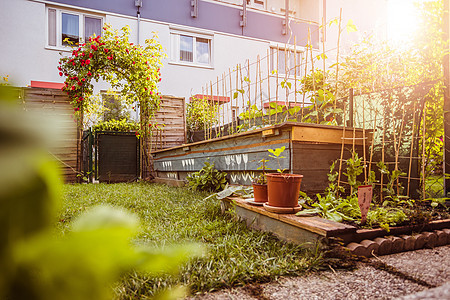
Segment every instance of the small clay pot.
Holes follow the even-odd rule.
[[[252,183],[253,189],[254,198],[254,202],[263,203],[267,202],[268,200],[268,191],[267,184],[264,184]]]
[[[275,207],[298,207],[298,200],[301,182],[303,175],[295,174],[270,173],[266,175],[267,179],[268,191],[268,205]]]

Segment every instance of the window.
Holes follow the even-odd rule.
[[[300,77],[302,73],[302,69],[304,69],[304,62],[302,62],[302,51],[296,51],[295,54],[293,50],[290,50],[275,48],[271,48],[271,71],[274,72],[276,71],[279,74],[284,74],[288,73],[289,75],[294,76],[296,71],[297,77]]]
[[[173,32],[171,35],[171,61],[179,63],[195,65],[200,66],[212,66],[212,36],[203,35],[187,33],[183,33]]]
[[[47,20],[48,28],[47,45],[51,47],[60,47],[75,46],[84,41],[88,40],[88,38],[94,34],[97,36],[101,35],[102,29],[103,18],[99,16],[88,15],[77,12],[72,12],[54,8],[47,8]]]
[[[267,1],[263,0],[247,0],[247,5],[252,6],[250,7],[260,8],[264,9],[265,7],[265,2]]]

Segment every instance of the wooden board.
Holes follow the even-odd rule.
[[[154,167],[160,177],[169,178],[185,179],[188,173],[198,171],[204,166],[204,163],[208,161],[215,164],[215,168],[228,173],[230,183],[235,184],[244,184],[249,185],[261,165],[260,159],[269,159],[269,152],[266,150],[270,148],[286,147],[284,158],[280,159],[280,164],[282,169],[289,170],[291,164],[289,152],[290,130],[283,130],[278,136],[262,137],[260,132],[217,140],[213,143],[197,143],[164,151],[159,151],[154,153]],[[273,159],[265,166],[275,171],[279,167],[277,161]],[[176,175],[173,173],[181,173]]]
[[[360,129],[356,129],[354,133],[353,128],[348,128],[344,131],[342,127],[336,127],[334,126],[326,127],[295,126],[294,126],[292,130],[292,137],[293,141],[304,142],[328,143],[341,145],[344,139],[344,144],[350,144],[363,145],[363,131]],[[369,145],[371,138],[371,133],[366,130],[365,140],[365,144]],[[345,137],[343,140],[344,133],[345,131]]]
[[[316,233],[325,237],[335,237],[345,233],[352,233],[356,232],[356,227],[340,223],[318,217],[300,217],[293,214],[278,214],[269,212],[260,206],[256,206],[248,204],[244,199],[235,197],[231,197],[227,200],[233,201],[236,205],[252,211],[258,212],[260,214],[268,216],[272,218],[280,220],[284,222],[300,228],[306,229],[312,232]]]

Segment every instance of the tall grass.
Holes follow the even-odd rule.
[[[140,234],[134,242],[158,247],[162,247],[166,244],[190,242],[200,242],[208,247],[208,256],[194,261],[183,267],[178,277],[151,278],[137,273],[127,275],[116,289],[119,299],[135,299],[153,295],[168,285],[181,284],[189,286],[192,293],[210,291],[256,281],[265,282],[282,275],[299,275],[309,268],[320,264],[320,255],[306,250],[300,246],[281,242],[272,235],[247,229],[245,224],[235,221],[230,213],[221,214],[219,201],[204,200],[207,194],[156,184],[136,184],[114,184],[66,185],[64,189],[64,203],[61,211],[58,227],[62,235],[70,229],[70,221],[84,210],[99,204],[108,204],[125,208],[139,215],[143,224]]]

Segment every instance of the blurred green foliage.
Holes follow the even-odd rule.
[[[50,159],[46,147],[46,139],[56,137],[47,133],[41,127],[38,118],[30,118],[25,112],[15,105],[13,99],[9,101],[0,100],[0,180],[0,274],[0,299],[112,299],[113,284],[123,275],[134,270],[140,270],[151,276],[174,273],[182,263],[186,262],[192,257],[203,253],[202,248],[196,244],[168,247],[163,250],[154,250],[143,245],[136,246],[131,243],[131,239],[138,233],[140,222],[136,215],[111,206],[99,206],[91,209],[74,220],[69,231],[61,237],[56,234],[54,225],[57,218],[57,207],[61,202],[60,193],[62,185],[57,164]],[[0,99],[11,99],[11,91],[1,87],[0,92]],[[181,296],[168,293],[164,297]]]

